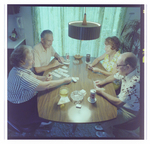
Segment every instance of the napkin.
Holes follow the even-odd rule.
[[[86,95],[86,91],[83,89],[79,91],[81,94],[85,96]]]
[[[57,105],[59,105],[70,102],[70,99],[67,97],[61,97]]]

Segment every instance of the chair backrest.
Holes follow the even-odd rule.
[[[22,133],[22,130],[17,126],[13,124],[9,121],[7,121],[8,123],[8,129],[10,129],[14,130],[19,133]]]
[[[14,130],[19,133],[25,132],[29,133],[27,132],[32,132],[36,130],[40,125],[40,121],[39,123],[35,123],[25,126],[18,126],[14,124],[9,121],[8,122],[8,128],[10,128]]]
[[[139,113],[136,117],[129,121],[122,124],[116,125],[113,127],[126,130],[133,130],[137,129],[140,125],[140,115]]]

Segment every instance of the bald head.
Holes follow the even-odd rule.
[[[137,57],[135,56],[136,55],[131,52],[126,52],[122,54],[121,55],[120,59],[123,60],[126,65],[129,64],[134,70],[137,66]]]

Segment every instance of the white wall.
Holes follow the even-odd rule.
[[[33,29],[32,24],[31,11],[31,7],[21,7],[20,15],[23,17],[24,22],[24,26],[26,39],[26,44],[32,46],[34,45],[33,40]]]
[[[31,7],[27,7],[23,6],[24,7],[20,7],[20,12],[17,14],[12,15],[8,15],[8,36],[10,36],[13,29],[16,28],[17,31],[16,17],[19,16],[23,17],[22,18],[24,28],[23,30],[25,34],[26,42],[26,44],[32,46],[34,45],[33,40],[33,29],[32,25],[31,12]]]
[[[124,22],[126,23],[128,21],[129,17],[130,17],[130,21],[131,20],[135,20],[133,19],[140,20],[140,9],[141,11],[140,7],[128,7],[127,10],[125,20]],[[130,15],[130,13],[135,13],[131,15],[131,18]]]

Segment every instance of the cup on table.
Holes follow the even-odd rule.
[[[95,89],[91,89],[90,92],[90,100],[92,103],[95,102],[96,89],[95,91]]]
[[[66,61],[69,61],[69,53],[66,53]]]
[[[63,98],[68,96],[68,93],[69,91],[67,87],[63,86],[62,88],[61,86],[59,93],[60,97],[62,97]]]
[[[90,54],[86,54],[86,62],[89,63],[90,61]]]

